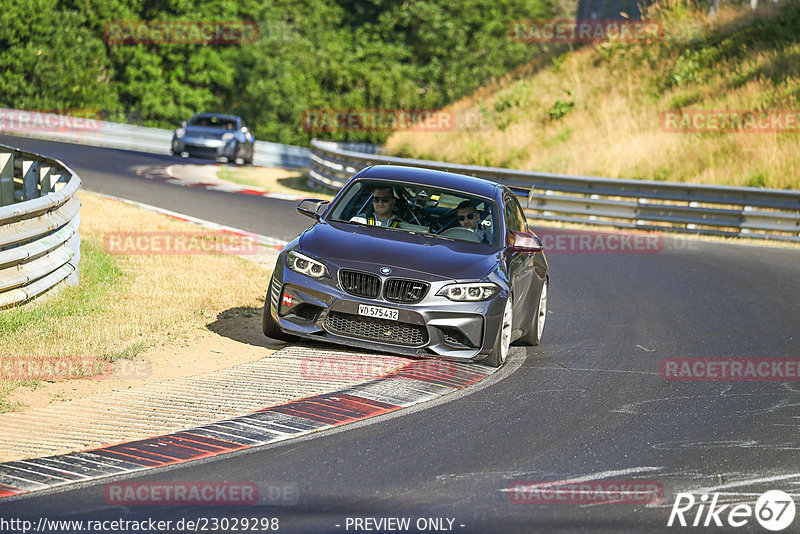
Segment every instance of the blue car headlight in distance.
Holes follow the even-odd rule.
[[[183,138],[185,134],[185,130],[184,128],[180,128],[175,131],[175,137],[179,139]]]
[[[452,301],[484,301],[490,299],[500,287],[493,283],[479,282],[477,283],[456,283],[447,285],[441,288],[436,294],[445,297]]]
[[[227,132],[223,134],[221,138],[223,141],[227,141],[233,139],[234,137],[234,133],[230,132]]]
[[[287,254],[286,260],[287,266],[292,270],[298,273],[314,278],[321,278],[329,275],[327,268],[324,264],[314,259],[295,251],[292,251]]]

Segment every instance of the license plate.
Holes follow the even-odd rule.
[[[360,304],[358,309],[359,315],[360,315],[398,321],[398,310],[375,306],[363,305]]]

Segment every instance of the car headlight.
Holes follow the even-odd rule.
[[[185,133],[185,129],[184,128],[180,128],[175,131],[175,137],[179,139],[184,137]]]
[[[227,132],[223,134],[221,139],[224,141],[227,141],[234,138],[234,133],[230,132]]]
[[[287,256],[286,262],[288,267],[295,272],[314,278],[321,278],[329,275],[327,268],[324,264],[314,259],[295,251],[291,251]]]
[[[445,297],[452,301],[482,301],[487,300],[493,296],[499,288],[495,283],[454,283],[443,287],[438,291],[437,295]]]

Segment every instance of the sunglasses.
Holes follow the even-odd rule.
[[[464,215],[459,215],[458,217],[459,221],[468,220],[473,220],[476,214],[475,212]]]
[[[376,203],[388,203],[389,201],[393,199],[393,197],[389,196],[372,196],[372,201]]]

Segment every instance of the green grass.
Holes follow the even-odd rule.
[[[0,344],[7,342],[10,336],[23,329],[34,335],[46,335],[53,319],[76,316],[99,315],[103,310],[103,298],[124,276],[117,264],[114,257],[107,253],[98,242],[83,240],[81,244],[81,254],[78,286],[63,288],[57,295],[46,301],[0,311]]]
[[[120,350],[108,352],[103,354],[103,358],[108,361],[113,363],[121,359],[125,359],[130,360],[134,358],[150,346],[144,342],[136,342]]]
[[[0,413],[3,413],[15,411],[21,407],[21,403],[17,402],[12,403],[8,401],[8,395],[10,395],[17,386],[15,385],[10,386],[8,385],[2,385],[0,388]]]
[[[231,168],[222,166],[217,172],[218,178],[241,185],[252,186],[259,186],[254,181],[243,176],[241,172],[237,172],[236,168]]]
[[[29,304],[0,311],[0,344],[11,344],[11,338],[23,330],[27,336],[50,337],[55,336],[60,319],[83,316],[100,316],[104,308],[104,297],[118,285],[124,276],[113,256],[107,254],[98,241],[82,240],[79,279],[79,285],[63,288],[57,294]],[[39,380],[12,380],[0,379],[0,413],[17,410],[20,406],[20,402],[10,402],[7,397],[16,389],[23,386],[38,388],[44,383]]]

